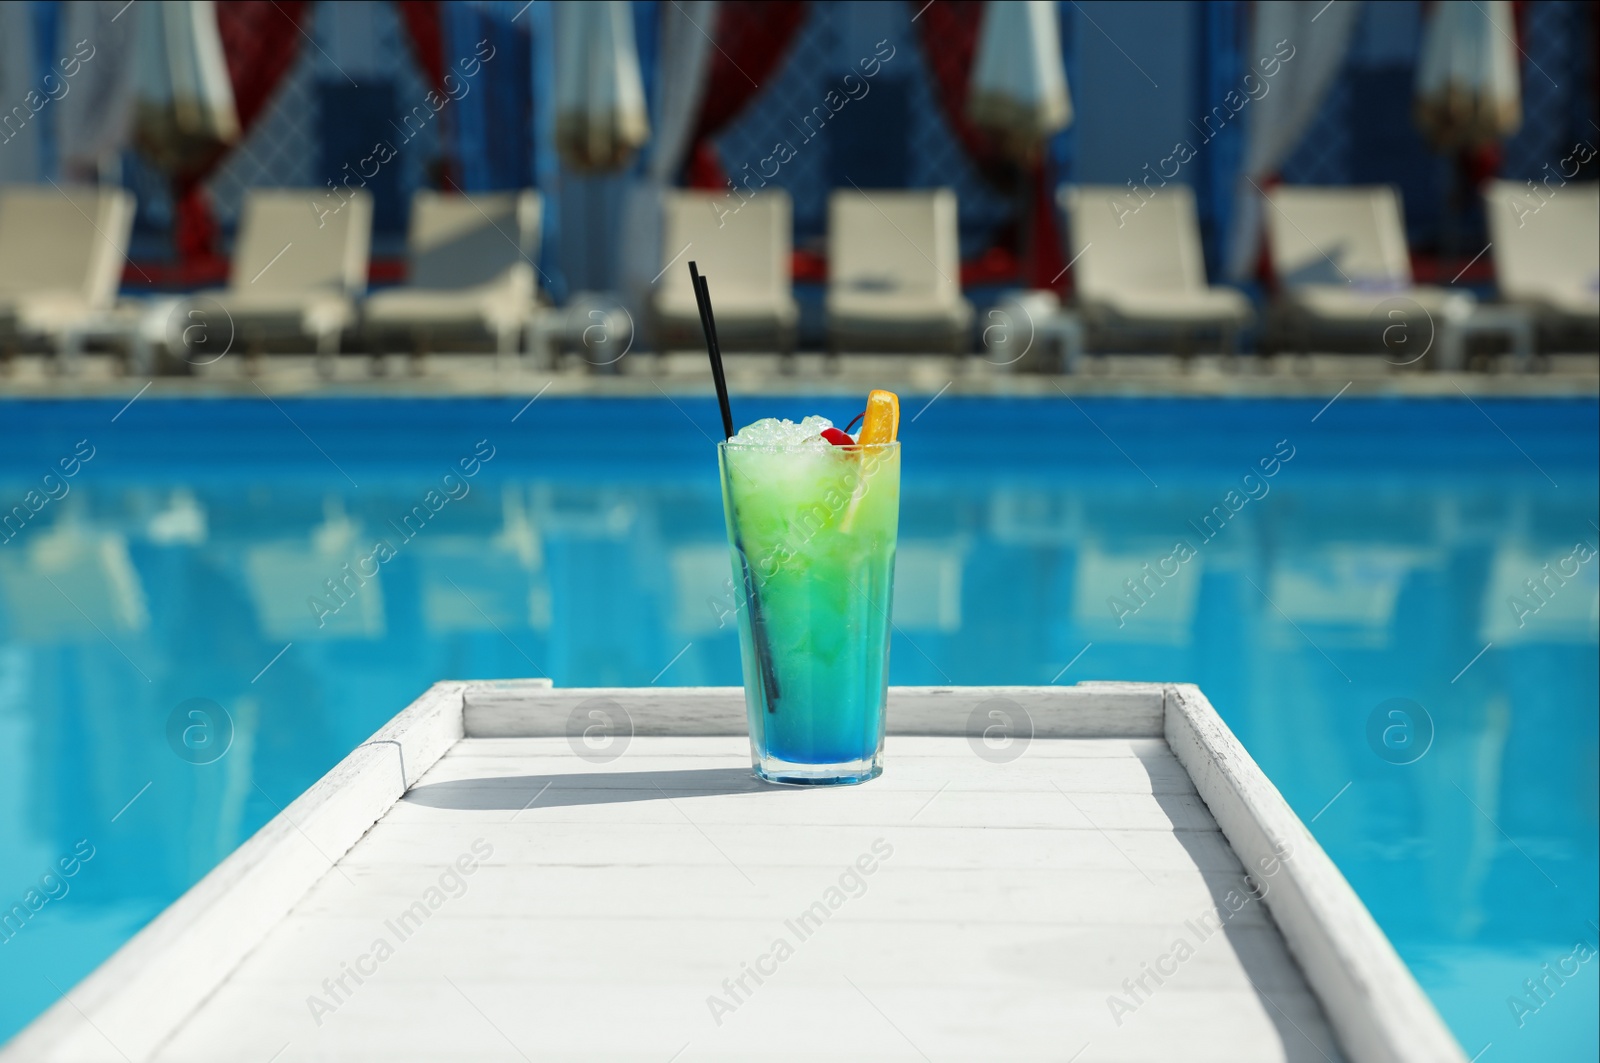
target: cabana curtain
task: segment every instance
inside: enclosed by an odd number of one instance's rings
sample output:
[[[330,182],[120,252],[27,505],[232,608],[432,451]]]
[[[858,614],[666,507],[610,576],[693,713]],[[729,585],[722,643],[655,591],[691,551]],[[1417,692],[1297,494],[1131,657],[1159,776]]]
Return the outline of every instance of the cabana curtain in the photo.
[[[648,175],[663,186],[681,172],[695,133],[704,101],[710,57],[715,51],[714,44],[699,27],[715,25],[718,0],[684,0],[661,9],[658,68],[657,126],[650,151]]]
[[[249,131],[298,55],[302,20],[309,5],[302,0],[235,0],[215,5],[215,18],[232,93],[239,138]],[[216,255],[217,228],[202,183],[227,156],[233,144],[218,144],[212,151],[173,175],[174,203],[174,241],[185,271],[201,268]]]
[[[692,147],[685,180],[690,187],[723,190],[728,179],[711,139],[735,119],[755,97],[779,65],[807,14],[807,4],[800,0],[724,0],[716,6],[715,49],[708,55],[709,69],[698,121],[691,139]]]
[[[411,53],[418,67],[424,74],[430,87],[441,93],[445,91],[444,77],[445,71],[444,49],[439,0],[400,0],[394,5],[407,34]]]
[[[916,19],[924,52],[944,117],[978,170],[997,187],[1012,195],[1017,217],[1008,243],[1010,260],[1031,288],[1054,288],[1060,284],[1063,265],[1053,192],[1058,179],[1044,149],[1050,136],[1071,121],[1071,106],[1062,65],[1059,24],[1054,7],[1001,0],[997,3],[959,0],[926,6]],[[1036,79],[1008,77],[999,70],[1010,53],[1024,66],[1033,65]],[[964,281],[990,279],[974,275]]]
[[[621,0],[565,5],[556,11],[556,146],[566,166],[585,175],[622,170],[649,138],[650,130],[631,5]]]
[[[1428,20],[1417,70],[1414,112],[1418,126],[1435,146],[1444,150],[1495,146],[1522,126],[1522,112],[1515,23],[1510,0],[1439,0]]]
[[[71,89],[57,101],[57,143],[63,175],[71,182],[98,182],[102,166],[113,161],[130,140],[132,120],[133,70],[135,63],[134,31],[139,21],[124,12],[118,17],[121,3],[107,2],[64,4],[64,38],[75,60],[86,54],[90,61],[59,63],[52,77],[72,70]]]
[[[1281,59],[1268,94],[1250,104],[1246,116],[1246,140],[1243,165],[1236,184],[1227,259],[1229,280],[1242,281],[1249,277],[1257,265],[1262,233],[1262,195],[1260,190],[1299,143],[1315,117],[1345,59],[1361,5],[1351,0],[1322,8],[1289,0],[1260,0],[1255,5],[1250,60],[1274,55]]]
[[[189,0],[156,4],[139,16],[134,41],[136,55],[134,71],[134,141],[143,155],[164,172],[179,177],[210,163],[237,142],[240,132],[233,91],[224,58],[215,5],[207,0]]]
[[[967,118],[996,137],[1009,158],[1026,161],[1035,158],[1049,138],[1072,122],[1072,107],[1066,84],[1056,7],[1050,0],[990,0],[986,7],[966,99]]]
[[[983,0],[949,0],[928,6],[917,19],[917,26],[937,98],[946,121],[979,171],[998,186],[1009,182],[1005,160],[994,137],[969,119],[968,102],[973,70],[986,4]]]
[[[623,203],[622,231],[627,233],[628,253],[619,261],[621,288],[643,336],[648,334],[651,319],[645,311],[653,285],[660,279],[663,192],[683,173],[703,105],[711,57],[716,47],[702,29],[716,26],[718,0],[679,0],[658,7],[659,19],[654,133],[642,175],[630,185]]]

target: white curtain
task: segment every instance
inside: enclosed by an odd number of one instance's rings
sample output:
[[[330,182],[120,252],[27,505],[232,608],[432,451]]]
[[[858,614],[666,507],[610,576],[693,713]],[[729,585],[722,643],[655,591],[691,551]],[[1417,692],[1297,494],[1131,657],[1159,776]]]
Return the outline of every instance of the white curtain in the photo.
[[[42,181],[40,150],[40,122],[47,119],[43,112],[54,104],[40,92],[32,55],[32,5],[20,3],[2,3],[0,7],[0,183],[29,183]]]
[[[708,35],[715,32],[718,0],[682,0],[676,3],[659,5],[658,87],[655,129],[645,175],[630,183],[623,206],[620,286],[642,340],[654,342],[643,334],[648,327],[648,306],[654,281],[662,264],[662,197],[684,165],[701,109],[714,45]],[[687,268],[681,260],[674,268]]]
[[[610,172],[623,167],[646,141],[650,133],[635,38],[631,5],[621,0],[597,0],[593,2],[561,4],[556,11],[557,56],[556,61],[556,145],[566,166],[584,172]]]
[[[1281,55],[1281,43],[1294,50],[1270,80],[1271,90],[1248,107],[1243,168],[1237,183],[1228,250],[1228,276],[1235,281],[1248,279],[1257,259],[1262,230],[1263,200],[1256,187],[1276,171],[1303,138],[1344,61],[1359,11],[1357,0],[1345,0],[1331,5],[1297,0],[1259,0],[1254,6],[1254,22],[1248,59],[1253,66],[1266,57]]]
[[[648,168],[651,178],[669,184],[683,164],[701,110],[713,46],[709,34],[716,32],[717,0],[687,0],[660,6],[658,70],[658,123]]]
[[[1415,114],[1419,126],[1436,147],[1447,149],[1493,144],[1515,132],[1522,123],[1519,71],[1514,41],[1515,27],[1510,0],[1439,0],[1428,20],[1417,70]]]
[[[1033,158],[1046,140],[1071,122],[1072,110],[1064,71],[1056,4],[1050,0],[992,0],[985,6],[971,78],[966,112],[974,125],[994,133],[1008,154],[1022,162]]]
[[[133,84],[135,89],[134,136],[142,152],[164,172],[178,172],[213,153],[217,145],[233,144],[241,133],[212,0],[164,0],[140,7],[135,35]]]
[[[61,98],[56,116],[62,175],[73,181],[93,182],[114,166],[119,152],[129,144],[132,130],[135,27],[143,13],[121,0],[69,0],[64,6],[64,47],[76,54],[77,42],[88,42],[93,48],[92,60],[82,64],[71,79],[69,91]]]

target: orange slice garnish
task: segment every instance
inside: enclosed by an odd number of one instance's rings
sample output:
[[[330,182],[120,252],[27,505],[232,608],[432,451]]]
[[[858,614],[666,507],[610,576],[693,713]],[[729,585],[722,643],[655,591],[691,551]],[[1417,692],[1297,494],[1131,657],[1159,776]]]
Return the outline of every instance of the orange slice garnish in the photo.
[[[868,397],[867,410],[856,442],[861,445],[885,444],[896,441],[899,421],[899,403],[896,393],[884,390],[872,390]]]

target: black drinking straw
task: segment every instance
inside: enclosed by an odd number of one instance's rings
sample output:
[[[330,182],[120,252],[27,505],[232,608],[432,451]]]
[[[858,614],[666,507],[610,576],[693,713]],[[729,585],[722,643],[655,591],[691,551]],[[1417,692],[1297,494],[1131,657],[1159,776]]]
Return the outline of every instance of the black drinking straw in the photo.
[[[776,712],[779,689],[760,605],[757,587],[746,558],[736,514],[731,522],[734,530],[736,552],[739,556],[750,614],[752,639],[767,700],[768,712]],[[706,279],[700,275],[695,260],[688,263],[704,333],[722,418],[726,441],[734,435],[733,421],[718,338]],[[729,487],[729,501],[732,505],[732,483],[730,474]]]
[[[691,260],[689,265],[699,313],[701,319],[720,407],[726,440],[735,434],[721,354],[706,279],[699,274],[696,262]]]

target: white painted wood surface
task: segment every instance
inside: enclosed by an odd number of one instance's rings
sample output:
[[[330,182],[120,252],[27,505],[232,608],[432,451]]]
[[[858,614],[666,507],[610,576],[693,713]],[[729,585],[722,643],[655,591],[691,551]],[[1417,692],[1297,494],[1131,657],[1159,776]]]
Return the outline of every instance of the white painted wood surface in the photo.
[[[25,1063],[59,1060],[142,1060],[150,1058],[159,1042],[199,1005],[349,848],[460,738],[463,683],[439,683],[363,743],[4,1047],[0,1059]]]
[[[1095,683],[1074,688],[896,688],[891,694],[886,774],[865,786],[817,790],[765,787],[751,779],[738,690],[553,690],[536,683],[440,684],[253,838],[0,1054],[12,1061],[421,1060],[975,1059],[1113,1061],[1462,1060],[1462,1055],[1353,892],[1194,688]],[[606,715],[604,742],[584,742],[596,704]],[[993,726],[999,710],[1008,736],[996,747],[973,735]]]
[[[1246,869],[1279,868],[1266,903],[1353,1057],[1378,1063],[1464,1063],[1462,1051],[1377,924],[1337,868],[1194,685],[1174,685],[1168,696],[1164,734]]]
[[[886,717],[891,734],[967,736],[976,711],[988,726],[993,711],[1029,724],[1038,737],[1135,737],[1161,734],[1164,690],[1157,684],[1082,684],[1076,687],[891,687]],[[512,688],[479,690],[474,687],[466,694],[465,731],[471,737],[531,737],[570,734],[575,721],[591,722],[590,711],[616,716],[636,734],[737,735],[747,732],[743,688],[688,687],[652,689],[644,702],[638,688],[554,688],[532,696]],[[627,707],[646,707],[635,715]]]

